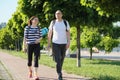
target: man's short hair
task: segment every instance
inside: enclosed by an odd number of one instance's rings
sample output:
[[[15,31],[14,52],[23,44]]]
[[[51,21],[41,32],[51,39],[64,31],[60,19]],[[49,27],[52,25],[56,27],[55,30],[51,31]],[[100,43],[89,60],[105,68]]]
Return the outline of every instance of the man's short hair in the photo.
[[[58,10],[54,13],[61,13],[62,15],[62,11],[60,10]]]

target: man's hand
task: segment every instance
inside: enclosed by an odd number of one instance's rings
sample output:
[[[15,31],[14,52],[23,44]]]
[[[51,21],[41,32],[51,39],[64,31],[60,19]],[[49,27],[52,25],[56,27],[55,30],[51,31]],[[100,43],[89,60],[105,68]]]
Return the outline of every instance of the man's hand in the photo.
[[[47,49],[49,52],[50,50],[50,44],[48,44]]]
[[[66,45],[66,50],[70,47],[70,43],[69,41]]]

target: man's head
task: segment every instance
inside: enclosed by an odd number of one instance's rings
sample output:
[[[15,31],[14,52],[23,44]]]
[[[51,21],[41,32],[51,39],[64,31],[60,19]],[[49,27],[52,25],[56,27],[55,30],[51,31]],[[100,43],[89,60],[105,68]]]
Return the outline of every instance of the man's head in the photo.
[[[63,17],[61,10],[57,10],[55,13],[56,20],[57,19],[62,19],[62,15]]]

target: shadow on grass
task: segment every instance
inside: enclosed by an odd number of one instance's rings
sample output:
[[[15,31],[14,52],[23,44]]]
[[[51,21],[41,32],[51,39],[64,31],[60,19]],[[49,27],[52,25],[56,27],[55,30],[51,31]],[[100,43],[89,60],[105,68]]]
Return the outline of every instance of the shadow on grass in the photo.
[[[91,80],[89,79],[80,78],[72,77],[63,77],[63,80],[72,80],[70,79],[75,80]],[[41,77],[40,76],[40,80],[59,80],[57,79],[51,78]]]
[[[70,79],[75,80],[91,80],[89,79],[82,78],[70,77],[63,77],[63,80],[72,80]]]
[[[99,76],[101,77],[90,79],[93,80],[119,80],[119,79],[109,76]]]
[[[95,64],[101,64],[106,65],[104,64],[109,65],[116,65],[120,66],[120,61],[118,61],[106,60],[101,59],[96,61],[93,59],[94,60],[90,63]]]

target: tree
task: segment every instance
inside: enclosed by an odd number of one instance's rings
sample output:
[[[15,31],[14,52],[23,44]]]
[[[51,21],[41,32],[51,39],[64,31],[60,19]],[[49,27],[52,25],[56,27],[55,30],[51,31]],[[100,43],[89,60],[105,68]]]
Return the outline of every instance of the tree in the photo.
[[[45,21],[43,9],[43,5],[45,1],[46,0],[19,0],[18,3],[19,4],[17,9],[18,11],[19,12],[27,16],[27,20],[32,16],[38,16],[40,20],[40,24],[46,23],[45,22]]]
[[[10,30],[8,31],[11,31],[12,36],[11,34],[12,39],[15,41],[14,43],[16,47],[16,50],[21,50],[22,45],[21,45],[24,32],[24,27],[26,24],[26,20],[25,20],[27,17],[21,13],[17,11],[15,12],[14,13],[11,18],[8,22],[6,27]]]
[[[5,27],[4,29],[3,27],[0,31],[1,36],[0,37],[0,48],[5,49],[14,49],[13,42],[14,44],[14,42],[11,36],[11,32],[9,32],[9,30]]]
[[[97,46],[101,40],[101,37],[99,33],[97,28],[91,28],[85,27],[87,28],[84,28],[82,33],[81,36],[81,43],[83,47],[90,48],[90,59],[92,59],[92,49],[93,47],[97,47]]]
[[[118,46],[119,42],[119,40],[111,38],[110,36],[106,36],[102,37],[102,39],[100,43],[99,42],[99,47],[100,49],[104,49],[107,54],[108,51],[108,53],[112,51],[113,48]]]
[[[107,15],[105,16],[114,15],[112,16],[119,15],[120,13],[120,9],[119,11],[120,5],[119,6],[120,1],[118,0],[80,0],[80,2],[82,5],[91,7],[95,9],[99,12],[100,15]]]

